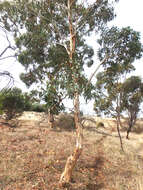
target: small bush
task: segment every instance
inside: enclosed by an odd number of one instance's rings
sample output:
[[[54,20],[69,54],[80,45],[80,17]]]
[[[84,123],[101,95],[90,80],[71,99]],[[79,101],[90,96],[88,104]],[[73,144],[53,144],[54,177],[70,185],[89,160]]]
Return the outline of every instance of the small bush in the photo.
[[[103,122],[98,122],[96,126],[98,127],[96,128],[103,127],[104,128],[105,127]]]
[[[3,98],[0,98],[0,102],[1,108],[0,108],[3,112],[4,113],[6,114],[6,120],[10,120],[22,114],[22,113],[24,109],[24,103],[25,105],[24,97],[21,90],[18,88],[15,88],[11,89],[7,92],[0,95]]]
[[[46,110],[44,106],[45,105],[38,104],[34,104],[32,105],[31,106],[30,111],[41,112],[45,112]]]
[[[57,125],[61,128],[59,129],[69,130],[73,130],[74,128],[74,119],[73,115],[69,114],[61,114],[58,120]]]
[[[143,133],[143,126],[141,125],[135,124],[137,125],[132,128],[132,132],[139,134]]]

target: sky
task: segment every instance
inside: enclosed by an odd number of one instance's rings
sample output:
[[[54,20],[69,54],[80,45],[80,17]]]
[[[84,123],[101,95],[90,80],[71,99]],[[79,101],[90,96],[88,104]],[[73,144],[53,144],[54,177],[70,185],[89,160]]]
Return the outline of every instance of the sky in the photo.
[[[143,0],[120,0],[116,7],[117,16],[113,23],[120,27],[124,27],[129,26],[135,30],[141,33],[141,41],[143,44],[143,21],[142,23],[143,15]],[[134,65],[136,69],[137,70],[133,73],[141,76],[142,78],[143,76],[143,58],[141,58],[141,59],[135,62]]]
[[[108,25],[110,26],[114,25],[120,27],[120,28],[129,26],[135,30],[141,33],[141,40],[143,44],[143,21],[142,23],[143,15],[143,0],[121,0],[116,4],[115,11],[117,15],[115,19]],[[24,71],[23,67],[13,59],[8,59],[4,60],[0,60],[0,70],[4,69],[10,71],[14,77],[15,79],[15,85],[20,88],[21,88],[25,91],[26,91],[26,87],[19,79],[19,74]],[[82,97],[81,99],[81,110],[86,114],[95,114],[93,110],[93,101],[91,101],[86,104],[83,99]],[[142,77],[143,77],[143,58],[141,58],[141,59],[134,62],[134,65],[136,69],[137,70],[131,74],[135,75],[138,75]],[[6,43],[4,36],[3,38],[3,34],[0,34],[0,53],[6,45],[7,41]],[[97,47],[92,37],[88,40],[89,45],[92,45],[96,52]],[[72,108],[72,102],[68,100],[67,101],[66,99],[65,104]],[[88,70],[90,76],[90,73],[91,75],[93,69]],[[2,87],[2,83],[0,80],[0,88]],[[95,56],[94,60],[95,62],[99,62],[97,61]],[[4,81],[3,79],[3,84],[4,84],[8,81]],[[8,54],[10,53],[9,51]]]

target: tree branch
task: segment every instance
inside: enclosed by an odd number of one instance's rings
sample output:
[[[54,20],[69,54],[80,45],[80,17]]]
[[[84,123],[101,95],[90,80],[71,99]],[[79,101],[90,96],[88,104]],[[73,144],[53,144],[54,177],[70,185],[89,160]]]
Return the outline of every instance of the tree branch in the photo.
[[[99,69],[102,64],[106,62],[105,61],[110,57],[107,55],[105,57],[98,66],[95,70],[91,75],[86,86],[88,86],[94,76]]]
[[[13,56],[13,58],[17,56],[15,55],[10,55],[2,58],[0,58],[0,61],[8,58],[12,58]]]
[[[8,46],[0,53],[0,57],[2,57],[5,52],[11,47],[9,46]]]
[[[12,46],[10,41],[8,37],[7,31],[2,27],[4,26],[0,26],[0,27],[3,31],[5,35],[7,41],[9,45],[0,53],[0,57],[2,57],[8,49],[10,49],[15,50],[16,48]],[[9,56],[4,58],[0,58],[0,60],[8,58]]]
[[[9,79],[9,80],[6,86],[1,89],[1,93],[4,89],[6,89],[10,86],[14,84],[14,79],[12,75],[7,71],[0,71],[0,77],[8,77]]]

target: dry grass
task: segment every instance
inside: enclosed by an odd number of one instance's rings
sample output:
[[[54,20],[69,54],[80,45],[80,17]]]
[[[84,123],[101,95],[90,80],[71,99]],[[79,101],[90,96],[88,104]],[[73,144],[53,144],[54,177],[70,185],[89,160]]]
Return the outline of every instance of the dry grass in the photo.
[[[49,130],[48,127],[42,127],[30,125],[26,125],[12,129],[7,126],[0,126],[0,190],[59,190],[58,181],[64,168],[67,157],[71,154],[75,143],[75,133],[71,129],[70,131],[62,129]],[[125,133],[122,133],[125,153],[121,152],[120,148],[119,139],[116,137],[117,133],[104,129],[101,130],[113,136],[104,135],[94,130],[94,128],[88,128],[84,130],[84,147],[83,152],[74,171],[72,181],[66,189],[71,190],[143,190],[143,135],[139,134],[131,134],[131,140],[125,140]],[[64,126],[64,121],[61,122]]]

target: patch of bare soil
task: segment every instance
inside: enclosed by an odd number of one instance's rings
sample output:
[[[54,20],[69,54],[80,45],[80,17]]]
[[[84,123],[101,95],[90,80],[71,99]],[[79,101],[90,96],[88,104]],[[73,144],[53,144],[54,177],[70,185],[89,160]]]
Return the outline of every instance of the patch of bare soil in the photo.
[[[51,130],[46,126],[42,126],[37,123],[32,123],[34,120],[24,119],[24,125],[22,124],[12,130],[9,126],[0,126],[0,189],[5,190],[59,190],[58,182],[65,165],[67,157],[71,154],[75,145],[75,132],[72,130],[67,130],[62,126],[58,125],[58,128]],[[143,156],[142,152],[143,138],[143,134],[138,134],[132,133],[130,136],[130,140],[125,140],[126,132],[121,132],[125,153],[121,151],[119,139],[116,130],[112,132],[111,128],[106,125],[105,128],[100,128],[96,129],[96,127],[92,126],[85,127],[84,132],[84,142],[82,154],[74,171],[72,180],[68,187],[62,189],[75,190],[143,190]],[[64,125],[64,117],[62,117],[62,125]],[[66,117],[66,126],[68,122]],[[71,123],[71,116],[69,122]]]

